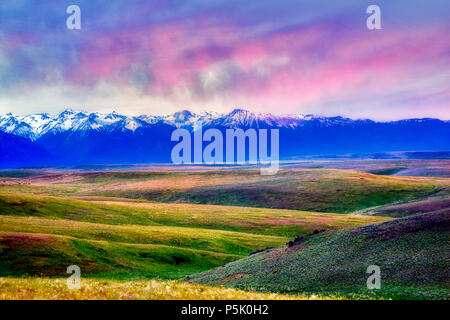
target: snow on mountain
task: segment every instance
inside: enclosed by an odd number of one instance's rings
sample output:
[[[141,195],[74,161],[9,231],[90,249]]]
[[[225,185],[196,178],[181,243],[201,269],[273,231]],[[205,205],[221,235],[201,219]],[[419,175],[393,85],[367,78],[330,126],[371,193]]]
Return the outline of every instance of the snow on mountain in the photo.
[[[273,115],[269,113],[254,113],[241,109],[234,109],[231,113],[219,116],[212,120],[210,124],[212,126],[221,126],[233,128],[244,127],[264,127],[287,128],[295,128],[302,125],[306,121],[319,118],[317,116],[297,114],[277,115]]]
[[[40,121],[38,121],[38,115],[32,116],[27,117],[28,122],[22,119],[26,117],[19,117],[11,113],[8,113],[0,118],[0,130],[4,132],[9,133],[22,137],[32,139],[37,135],[37,129],[36,123]],[[31,126],[34,125],[35,127]]]
[[[22,116],[18,116],[10,113],[0,116],[0,131],[35,140],[46,134],[54,134],[67,131],[77,132],[77,131],[100,130],[111,131],[116,130],[127,131],[134,131],[141,127],[145,127],[153,125],[160,122],[177,127],[190,127],[197,121],[208,123],[222,115],[215,113],[205,113],[195,114],[185,110],[172,115],[160,116],[143,115],[135,117],[121,115],[116,112],[108,113],[110,114],[78,112],[71,109],[67,109],[57,115],[51,116],[45,113]]]
[[[35,140],[47,134],[55,134],[68,131],[77,132],[86,132],[91,130],[111,132],[117,130],[124,132],[129,131],[133,132],[140,128],[147,127],[160,123],[175,127],[192,128],[195,122],[201,121],[204,127],[223,127],[230,128],[267,127],[295,129],[302,126],[311,125],[325,127],[339,125],[358,125],[362,123],[373,123],[373,120],[356,120],[340,117],[328,117],[313,115],[290,114],[286,115],[274,115],[267,113],[255,113],[242,109],[236,109],[227,114],[213,113],[209,112],[195,113],[185,110],[170,115],[162,116],[143,115],[139,116],[127,116],[112,112],[108,114],[98,113],[89,113],[68,109],[56,115],[52,116],[45,113],[22,116],[18,116],[10,113],[0,116],[0,131]],[[418,122],[422,119],[401,120],[404,121],[414,121]]]
[[[56,134],[60,132],[71,131],[102,130],[106,130],[110,131],[115,129],[135,131],[138,127],[155,123],[154,117],[129,117],[113,112],[108,114],[94,113],[78,112],[68,109],[54,116],[46,114],[38,114],[23,116],[19,116],[9,113],[0,117],[0,131],[35,140],[44,135],[50,133]]]

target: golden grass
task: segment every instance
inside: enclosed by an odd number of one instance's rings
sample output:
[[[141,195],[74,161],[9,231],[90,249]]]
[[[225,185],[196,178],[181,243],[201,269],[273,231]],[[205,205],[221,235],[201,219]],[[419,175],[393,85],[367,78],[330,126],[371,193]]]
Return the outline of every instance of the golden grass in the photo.
[[[191,284],[179,281],[142,280],[136,281],[103,280],[91,279],[81,279],[81,288],[72,290],[68,289],[66,279],[60,278],[56,279],[52,278],[6,278],[4,277],[0,279],[0,300],[121,300],[286,300],[309,299],[324,299],[316,296],[301,296],[285,295],[269,293],[259,293],[225,288]]]

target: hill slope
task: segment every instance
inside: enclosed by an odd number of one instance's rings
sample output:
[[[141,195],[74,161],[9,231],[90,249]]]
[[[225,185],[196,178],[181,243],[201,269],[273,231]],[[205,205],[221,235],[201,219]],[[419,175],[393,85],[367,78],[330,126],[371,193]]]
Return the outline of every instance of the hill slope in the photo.
[[[96,197],[85,197],[91,201],[59,197],[7,192],[0,192],[0,224],[14,217],[31,217],[65,221],[74,223],[88,222],[92,224],[102,224],[105,228],[109,225],[133,225],[137,231],[142,226],[186,227],[193,229],[208,231],[231,231],[251,234],[290,237],[307,234],[316,229],[324,229],[329,230],[361,226],[392,219],[388,217],[365,216],[348,214],[349,215],[291,210],[192,204],[175,204],[155,203],[117,198],[106,198],[109,200],[102,200]]]
[[[192,276],[189,281],[197,283],[284,293],[309,293],[364,297],[374,296],[388,298],[450,298],[450,281],[448,240],[450,236],[450,211],[414,216],[354,229],[320,233],[302,239],[292,246],[279,248],[259,253],[212,270]],[[378,265],[381,269],[381,290],[369,291],[366,287],[367,277],[366,270],[369,265]]]

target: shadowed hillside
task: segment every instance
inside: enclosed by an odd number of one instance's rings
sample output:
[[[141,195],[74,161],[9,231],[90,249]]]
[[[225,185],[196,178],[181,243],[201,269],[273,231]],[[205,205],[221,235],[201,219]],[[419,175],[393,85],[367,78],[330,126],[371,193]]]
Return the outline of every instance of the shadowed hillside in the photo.
[[[320,233],[299,239],[289,247],[283,247],[252,255],[246,258],[191,277],[190,281],[198,283],[273,292],[294,293],[325,293],[345,296],[397,298],[448,298],[450,283],[448,242],[450,234],[450,212],[424,214],[354,229]],[[378,265],[381,269],[381,290],[369,291],[366,287],[367,274],[366,270],[369,265]]]

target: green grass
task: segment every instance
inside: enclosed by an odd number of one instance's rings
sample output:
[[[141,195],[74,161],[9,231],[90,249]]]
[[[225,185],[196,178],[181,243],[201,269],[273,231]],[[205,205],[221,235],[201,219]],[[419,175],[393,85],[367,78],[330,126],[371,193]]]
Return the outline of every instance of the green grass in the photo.
[[[81,269],[82,277],[90,277],[114,279],[167,278],[179,278],[186,275],[208,269],[239,258],[239,256],[208,251],[183,248],[163,245],[122,243],[109,241],[97,241],[49,234],[0,232],[0,253],[2,257],[0,261],[0,276],[48,276],[65,277],[67,267],[71,265],[78,265]]]
[[[285,293],[308,294],[318,294],[363,298],[368,297],[402,299],[449,299],[450,289],[448,265],[450,258],[447,248],[450,234],[450,217],[448,213],[431,213],[354,229],[322,233],[309,237],[303,242],[290,248],[282,247],[253,255],[244,259],[232,262],[224,266],[189,277],[189,281],[202,284],[217,285],[243,289]],[[367,277],[366,270],[369,265],[378,265],[381,270],[381,289],[372,291],[366,288]]]
[[[189,248],[238,255],[245,255],[259,248],[279,245],[287,241],[286,237],[269,236],[229,231],[194,228],[165,226],[112,225],[82,222],[58,219],[50,219],[30,217],[23,217],[3,216],[0,220],[0,231],[7,232],[18,232],[52,234],[70,236],[75,238],[139,244],[158,244],[183,248]]]

